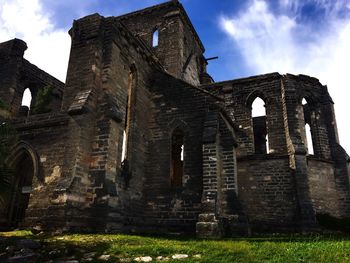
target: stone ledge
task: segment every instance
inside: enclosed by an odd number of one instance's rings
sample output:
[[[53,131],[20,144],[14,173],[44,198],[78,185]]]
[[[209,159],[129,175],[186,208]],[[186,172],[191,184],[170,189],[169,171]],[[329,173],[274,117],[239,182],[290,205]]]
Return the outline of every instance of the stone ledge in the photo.
[[[42,128],[46,128],[58,126],[67,126],[70,118],[68,115],[48,115],[44,114],[46,115],[39,115],[31,116],[27,118],[15,119],[12,123],[16,129],[20,131],[27,130]]]

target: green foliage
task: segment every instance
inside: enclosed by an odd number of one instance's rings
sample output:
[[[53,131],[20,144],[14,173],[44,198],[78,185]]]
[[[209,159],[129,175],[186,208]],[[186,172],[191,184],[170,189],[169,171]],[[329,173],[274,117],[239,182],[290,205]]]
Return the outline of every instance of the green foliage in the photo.
[[[39,262],[73,259],[83,262],[86,255],[90,255],[92,262],[103,262],[99,257],[101,255],[110,255],[110,259],[104,262],[135,262],[132,259],[142,256],[151,256],[154,263],[157,256],[169,257],[169,262],[206,262],[210,263],[221,262],[273,262],[278,263],[283,262],[315,262],[319,263],[326,262],[350,262],[350,240],[345,237],[307,236],[286,236],[251,238],[238,238],[215,241],[211,240],[198,240],[191,238],[179,238],[147,237],[123,235],[83,234],[73,234],[50,236],[41,235],[35,236],[27,232],[21,231],[0,233],[0,237],[6,237],[6,243],[2,244],[5,248],[13,239],[23,238],[36,239],[45,244],[40,251],[41,256]],[[175,254],[186,254],[190,256],[186,259],[182,260],[172,260],[171,256]],[[57,253],[54,255],[49,253],[55,250]],[[200,257],[193,257],[200,254]]]
[[[13,169],[6,164],[6,160],[10,153],[11,148],[13,147],[17,140],[16,132],[14,128],[8,123],[5,122],[0,124],[0,205],[4,205],[9,195],[10,189],[10,185],[13,173]]]
[[[50,104],[52,97],[52,92],[53,88],[50,86],[45,86],[45,87],[39,90],[36,97],[35,104],[32,110],[33,114],[40,114],[49,112],[52,110],[47,106]]]
[[[8,110],[8,105],[0,99],[0,109],[4,110]]]

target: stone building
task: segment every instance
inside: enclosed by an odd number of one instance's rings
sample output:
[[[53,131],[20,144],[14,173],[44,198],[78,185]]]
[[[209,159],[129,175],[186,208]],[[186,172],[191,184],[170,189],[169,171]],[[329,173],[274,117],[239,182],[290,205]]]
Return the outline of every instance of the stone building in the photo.
[[[317,79],[307,76],[275,73],[215,83],[206,70],[207,60],[204,55],[204,47],[183,7],[177,0],[169,2],[117,17],[105,17],[95,14],[74,21],[70,34],[72,42],[66,83],[62,83],[22,58],[27,46],[22,40],[14,39],[0,44],[0,97],[7,110],[1,110],[2,122],[9,122],[17,131],[19,138],[7,161],[15,170],[12,182],[12,194],[6,206],[1,209],[0,224],[3,228],[39,226],[44,229],[69,231],[186,233],[206,237],[241,235],[251,232],[292,231],[314,230],[318,228],[317,214],[328,214],[339,218],[350,217],[349,157],[339,144],[333,102],[327,90]],[[266,115],[257,117],[252,116],[252,105],[257,98],[265,102]],[[47,89],[45,112],[35,111],[40,97]],[[23,94],[28,88],[32,96],[31,107],[21,106]],[[307,139],[305,126],[311,130],[313,153]]]

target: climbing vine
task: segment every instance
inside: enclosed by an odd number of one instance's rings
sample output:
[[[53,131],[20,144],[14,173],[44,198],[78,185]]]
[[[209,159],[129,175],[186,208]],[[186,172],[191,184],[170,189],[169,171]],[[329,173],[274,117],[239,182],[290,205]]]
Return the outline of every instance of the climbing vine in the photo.
[[[39,90],[37,94],[35,104],[32,111],[34,115],[35,114],[39,114],[46,113],[51,111],[52,110],[48,107],[51,101],[52,97],[52,92],[53,88],[50,86],[45,86],[45,87]]]
[[[3,102],[0,98],[0,109],[5,110],[9,109],[8,108],[8,106],[4,103],[6,102]]]

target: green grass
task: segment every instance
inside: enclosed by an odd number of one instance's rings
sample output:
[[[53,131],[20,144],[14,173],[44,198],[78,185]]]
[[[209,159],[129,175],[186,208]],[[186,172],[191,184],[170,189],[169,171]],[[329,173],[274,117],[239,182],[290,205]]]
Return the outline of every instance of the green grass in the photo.
[[[0,233],[0,238],[5,239],[5,242],[0,242],[0,253],[5,250],[5,247],[15,243],[16,239],[20,239],[26,238],[38,240],[42,242],[43,246],[40,252],[42,261],[50,259],[61,259],[74,258],[79,260],[89,253],[94,252],[93,256],[94,262],[103,262],[97,258],[101,255],[106,254],[112,256],[108,262],[117,262],[121,259],[129,258],[133,259],[139,256],[151,256],[154,260],[158,256],[166,256],[170,257],[175,254],[188,254],[189,258],[185,260],[170,260],[166,262],[288,262],[350,262],[350,238],[345,237],[317,236],[286,236],[251,238],[244,238],[228,239],[217,241],[203,240],[199,240],[187,238],[182,239],[158,237],[147,237],[124,235],[75,234],[60,235],[52,236],[35,236],[27,231],[18,231],[14,232]],[[201,254],[201,258],[192,258],[196,254]],[[55,251],[54,255],[49,255],[49,251]]]

